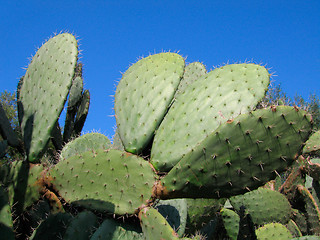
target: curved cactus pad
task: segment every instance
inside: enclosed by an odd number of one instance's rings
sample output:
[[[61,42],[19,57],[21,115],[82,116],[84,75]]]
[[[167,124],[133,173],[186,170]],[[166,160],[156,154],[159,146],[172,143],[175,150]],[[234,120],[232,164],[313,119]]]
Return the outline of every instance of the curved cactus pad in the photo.
[[[310,117],[306,112],[290,107],[277,107],[279,108],[262,109],[246,114],[240,115],[234,119],[222,124],[219,128],[180,160],[176,165],[161,181],[162,183],[157,186],[157,191],[161,198],[185,197],[202,198],[200,197],[213,198],[225,197],[243,193],[247,191],[255,189],[276,177],[277,172],[279,173],[285,170],[293,161],[302,148],[302,145],[308,137],[312,128]]]
[[[29,162],[37,162],[50,138],[52,129],[57,121],[64,106],[72,81],[77,60],[78,51],[77,46],[77,42],[73,35],[65,33],[56,36],[47,41],[36,53],[27,69],[20,92],[20,99],[23,115],[21,127],[27,152]]]
[[[237,239],[238,234],[239,230],[239,226],[240,218],[238,214],[232,210],[225,208],[224,208],[220,210],[220,212],[223,222],[224,227],[226,230],[227,234],[230,239]]]
[[[198,80],[187,86],[182,94],[178,96],[157,131],[152,148],[151,161],[157,170],[167,172],[188,152],[205,139],[210,134],[216,130],[219,125],[236,116],[247,112],[253,110],[261,99],[263,98],[269,84],[269,73],[265,68],[259,65],[251,64],[231,64],[214,70],[198,79]]]
[[[132,214],[142,205],[147,204],[152,194],[152,188],[155,181],[155,175],[148,162],[134,155],[116,150],[98,150],[85,152],[78,156],[74,156],[60,162],[52,168],[48,174],[47,181],[58,193],[66,202],[84,207],[92,210],[103,211],[118,214]]]
[[[167,220],[170,225],[179,236],[180,237],[184,236],[186,226],[187,218],[187,208],[188,208],[186,199],[171,199],[169,200],[160,200],[154,208]]]
[[[184,70],[184,59],[178,54],[168,52],[152,55],[139,61],[133,65],[124,73],[122,78],[118,85],[115,96],[115,114],[120,136],[125,148],[128,152],[137,153],[141,151],[149,143],[153,136],[155,131],[161,122],[164,116],[178,86]]]
[[[240,195],[232,197],[229,199],[232,205],[239,214],[242,206],[244,206],[247,213],[251,215],[253,223],[258,225],[262,225],[273,222],[278,222],[284,224],[288,223],[292,214],[291,206],[289,202],[285,196],[279,192],[268,189],[260,188],[253,191]]]
[[[172,228],[165,218],[155,209],[151,208],[144,208],[140,211],[139,216],[142,230],[146,239],[171,239],[169,240],[179,239],[178,235],[177,234]]]

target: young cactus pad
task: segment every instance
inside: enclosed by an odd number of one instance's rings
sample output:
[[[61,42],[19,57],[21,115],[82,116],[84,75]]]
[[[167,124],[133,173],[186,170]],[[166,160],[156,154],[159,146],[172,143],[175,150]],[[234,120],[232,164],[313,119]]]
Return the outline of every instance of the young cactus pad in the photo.
[[[142,205],[146,205],[152,196],[152,188],[155,181],[155,175],[148,162],[137,156],[116,150],[98,150],[81,153],[79,156],[73,156],[65,160],[61,161],[50,170],[47,180],[49,186],[50,184],[66,202],[94,210],[118,214],[134,214]]]
[[[264,96],[269,84],[269,73],[265,68],[259,65],[251,64],[233,64],[217,68],[205,75],[186,87],[183,93],[178,96],[157,131],[152,148],[151,161],[157,170],[167,172],[187,153],[216,130],[219,125],[240,114],[246,113],[254,109],[258,103]]]
[[[122,78],[117,87],[115,98],[115,114],[120,137],[125,147],[126,151],[133,153],[138,153],[142,151],[145,146],[149,143],[153,136],[155,131],[161,122],[167,110],[182,77],[185,63],[183,58],[179,54],[169,52],[152,55],[139,61],[133,65],[124,73]]]
[[[20,101],[23,113],[21,128],[23,134],[28,160],[31,162],[37,162],[50,138],[52,129],[57,121],[64,106],[71,85],[78,54],[77,41],[73,35],[65,33],[56,36],[47,41],[37,52],[33,58],[25,74],[21,88],[19,101]]]
[[[247,191],[255,189],[276,177],[277,172],[279,173],[283,171],[290,165],[300,152],[303,144],[308,137],[312,128],[310,117],[306,112],[290,107],[279,107],[276,108],[262,109],[246,114],[241,115],[223,124],[213,133],[182,158],[170,172],[162,179],[157,191],[164,198],[180,197],[209,198],[226,197],[243,193]]]

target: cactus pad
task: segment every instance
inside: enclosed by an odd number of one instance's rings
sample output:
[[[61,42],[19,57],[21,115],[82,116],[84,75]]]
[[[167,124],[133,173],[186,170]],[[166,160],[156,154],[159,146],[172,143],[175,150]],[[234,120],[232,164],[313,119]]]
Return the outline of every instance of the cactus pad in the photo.
[[[184,70],[184,59],[178,54],[168,52],[152,55],[139,61],[130,67],[124,74],[117,87],[115,98],[115,114],[120,136],[125,147],[126,151],[133,153],[141,152],[153,137],[155,131],[161,122],[173,98],[175,92],[178,86]]]
[[[251,215],[253,222],[258,225],[262,225],[273,222],[278,222],[284,224],[288,223],[292,214],[292,212],[290,204],[284,195],[276,191],[264,188],[260,188],[253,191],[240,195],[232,197],[229,199],[232,205],[236,210],[238,212],[240,212],[240,209],[243,205],[245,208],[247,213]]]
[[[21,128],[23,134],[28,160],[31,162],[39,161],[39,158],[50,138],[52,129],[58,119],[66,101],[72,81],[77,60],[78,51],[77,46],[77,42],[73,35],[65,33],[56,36],[47,41],[37,52],[29,65],[21,86],[19,99],[23,113]]]
[[[276,177],[277,173],[284,171],[289,166],[298,155],[302,148],[302,145],[307,138],[312,127],[309,116],[303,111],[290,107],[279,107],[278,108],[262,109],[246,114],[241,115],[234,119],[223,124],[213,133],[208,136],[204,141],[199,144],[189,153],[184,156],[168,174],[161,180],[162,184],[159,186],[157,191],[161,198],[190,197],[199,198],[203,197],[210,198],[218,198],[240,194],[255,189]]]
[[[74,156],[60,162],[51,169],[47,180],[49,185],[51,185],[66,202],[94,210],[118,214],[133,214],[140,207],[148,202],[152,194],[152,188],[155,180],[155,176],[148,162],[134,155],[116,150],[97,150],[82,153],[78,156]]]
[[[150,208],[144,208],[139,212],[139,217],[141,222],[141,226],[146,240],[157,239],[171,239],[169,240],[179,239],[178,235],[177,234],[166,220],[156,209]]]
[[[232,210],[224,208],[220,210],[220,212],[223,222],[223,224],[227,232],[228,237],[233,240],[236,240],[238,236],[240,218],[238,214]]]
[[[288,229],[283,225],[279,223],[270,223],[261,227],[256,230],[257,240],[268,240],[273,239],[290,240],[292,239],[292,235]]]

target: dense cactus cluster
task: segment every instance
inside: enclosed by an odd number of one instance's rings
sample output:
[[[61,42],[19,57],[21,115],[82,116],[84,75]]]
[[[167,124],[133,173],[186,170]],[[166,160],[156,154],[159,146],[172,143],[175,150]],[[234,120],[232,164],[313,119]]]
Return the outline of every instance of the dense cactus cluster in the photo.
[[[197,62],[186,65],[184,58],[175,53],[160,53],[143,58],[129,68],[123,75],[116,89],[114,106],[117,127],[113,142],[99,132],[80,135],[89,107],[90,96],[88,91],[83,89],[82,64],[78,62],[77,40],[70,34],[62,33],[48,40],[36,53],[18,87],[18,110],[23,139],[19,139],[12,130],[4,112],[0,107],[0,132],[4,140],[1,144],[1,156],[5,156],[7,144],[18,149],[26,159],[1,160],[0,169],[0,234],[7,239],[187,239],[305,239],[319,239],[320,231],[320,189],[319,132],[311,135],[313,126],[311,117],[308,113],[295,107],[285,106],[257,107],[267,92],[270,79],[270,75],[265,67],[250,63],[226,65],[208,72],[203,64]],[[54,155],[54,161],[47,161],[45,157],[51,142],[58,154]],[[67,101],[67,112],[64,128],[60,127],[58,119]]]

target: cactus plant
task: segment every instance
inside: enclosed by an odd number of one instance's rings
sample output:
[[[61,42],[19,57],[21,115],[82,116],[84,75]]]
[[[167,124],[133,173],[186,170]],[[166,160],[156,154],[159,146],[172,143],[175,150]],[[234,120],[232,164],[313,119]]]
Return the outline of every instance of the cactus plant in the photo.
[[[124,73],[115,93],[115,112],[117,128],[113,146],[105,136],[95,133],[79,136],[89,109],[90,93],[82,90],[81,64],[77,63],[77,42],[72,35],[64,33],[51,38],[36,53],[18,87],[18,109],[27,156],[24,161],[14,161],[0,165],[0,182],[10,199],[3,204],[12,206],[14,219],[9,219],[17,229],[16,238],[42,239],[71,238],[100,239],[104,234],[111,239],[185,239],[205,237],[225,237],[240,238],[257,234],[259,239],[269,227],[258,228],[260,224],[264,224],[270,212],[261,212],[261,222],[251,209],[249,197],[238,205],[231,197],[229,208],[222,208],[226,198],[252,191],[243,197],[254,194],[254,190],[278,176],[295,162],[311,132],[312,120],[306,112],[295,107],[284,106],[256,109],[266,92],[270,75],[264,67],[254,64],[230,64],[207,73],[202,63],[191,63],[186,68],[183,57],[175,53],[160,53],[139,60]],[[284,223],[295,221],[297,233],[318,234],[316,224],[311,232],[308,228],[311,218],[307,215],[309,210],[318,214],[317,202],[312,200],[302,181],[295,181],[282,193],[290,199],[288,203],[280,193],[272,192],[271,196],[280,197],[285,214],[275,220]],[[56,162],[45,164],[42,156],[51,137],[55,139],[59,154]],[[69,94],[69,100],[63,142],[58,119]],[[299,167],[293,168],[293,179],[304,179],[304,174],[312,175],[314,181],[318,179],[307,171],[305,160]],[[308,209],[292,210],[291,206],[296,198],[295,192],[304,200]],[[285,226],[272,222],[272,232],[289,232]],[[260,202],[270,206],[267,190],[262,190]],[[305,230],[297,219],[305,219],[307,226]],[[34,212],[39,214],[33,220],[30,215]],[[24,216],[32,221],[27,225]],[[231,222],[227,216],[236,216]],[[204,209],[209,210],[210,214],[204,214]],[[120,223],[116,218],[120,218],[125,223]],[[65,143],[74,137],[73,141]]]

